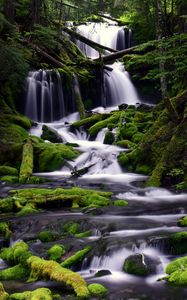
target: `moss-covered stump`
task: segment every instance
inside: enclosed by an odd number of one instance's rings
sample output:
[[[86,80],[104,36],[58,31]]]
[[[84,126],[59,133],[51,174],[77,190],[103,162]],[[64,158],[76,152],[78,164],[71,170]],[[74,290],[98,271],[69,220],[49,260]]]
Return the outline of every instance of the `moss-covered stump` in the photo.
[[[185,216],[181,218],[178,220],[178,226],[183,227],[187,227],[187,216]]]
[[[156,273],[156,269],[158,264],[160,263],[159,259],[146,255],[142,253],[141,254],[137,254],[131,255],[125,259],[124,265],[123,266],[123,270],[128,273],[140,276],[148,276],[148,275]]]
[[[77,264],[83,261],[83,260],[88,253],[89,252],[90,252],[92,248],[91,246],[88,246],[82,250],[78,251],[72,256],[68,258],[63,262],[61,264],[62,267],[68,268]]]
[[[24,183],[29,182],[30,177],[32,176],[33,168],[33,149],[32,140],[30,139],[29,138],[25,144],[24,144],[23,148],[22,161],[20,169],[19,177],[19,181],[20,183]]]
[[[31,256],[27,261],[28,265],[31,269],[32,275],[31,273],[31,277],[36,278],[49,278],[50,280],[54,280],[58,282],[64,283],[72,287],[78,297],[85,297],[85,298],[89,296],[89,293],[86,282],[84,280],[80,275],[62,267],[56,262],[51,260],[52,261],[48,261],[35,256]]]
[[[95,297],[101,297],[106,296],[107,292],[107,290],[103,285],[95,283],[88,285],[88,289],[91,295]]]
[[[165,279],[170,283],[175,285],[182,286],[187,286],[187,256],[184,257],[180,258],[179,258],[175,260],[168,264],[166,268],[166,272],[168,275]]]
[[[21,293],[17,293],[11,294],[10,299],[13,300],[52,300],[54,299],[51,291],[47,288],[40,288],[33,291],[26,291]]]
[[[5,292],[4,287],[2,283],[0,281],[0,299],[3,300],[8,300],[9,298],[8,292],[7,294],[6,291]]]
[[[42,133],[41,137],[43,140],[47,140],[53,143],[62,143],[63,141],[59,134],[58,133],[58,132],[53,129],[52,129],[45,125],[43,125],[42,129]]]

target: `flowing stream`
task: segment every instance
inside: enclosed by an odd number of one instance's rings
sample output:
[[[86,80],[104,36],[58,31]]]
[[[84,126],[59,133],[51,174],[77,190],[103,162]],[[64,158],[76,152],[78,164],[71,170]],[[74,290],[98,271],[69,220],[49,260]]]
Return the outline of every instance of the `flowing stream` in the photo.
[[[41,135],[45,111],[42,104],[39,110],[37,100],[32,100],[32,107],[30,98],[36,99],[37,91],[36,86],[38,85],[39,92],[42,96],[40,101],[50,107],[50,112],[47,125],[52,129],[57,131],[65,143],[76,143],[81,154],[77,159],[69,162],[59,170],[53,172],[36,174],[52,178],[58,187],[65,183],[69,186],[79,186],[112,191],[115,199],[126,199],[129,203],[127,207],[120,207],[92,209],[80,213],[69,211],[59,210],[45,213],[41,215],[25,217],[29,221],[27,226],[24,219],[18,221],[18,228],[15,239],[25,238],[30,239],[34,232],[52,223],[55,229],[60,222],[74,221],[82,224],[85,230],[92,229],[92,236],[85,238],[72,238],[70,243],[80,243],[82,247],[91,243],[95,250],[87,257],[77,271],[83,275],[88,282],[100,282],[109,288],[107,299],[130,300],[178,300],[187,299],[187,289],[173,287],[162,281],[156,281],[165,275],[165,265],[175,257],[165,240],[172,233],[182,231],[177,225],[177,220],[187,213],[187,194],[174,192],[161,188],[143,188],[143,183],[147,180],[147,176],[125,172],[121,168],[117,161],[117,157],[120,152],[125,150],[113,145],[107,145],[103,143],[107,129],[105,128],[100,131],[93,142],[84,130],[72,131],[70,125],[78,119],[78,113],[75,112],[66,116],[63,112],[60,113],[61,117],[59,121],[54,121],[51,100],[53,91],[53,83],[50,78],[50,71],[48,75],[43,71],[29,73],[28,80],[28,98],[26,111],[29,116],[35,120],[40,120],[37,126],[32,128],[30,133],[37,136]],[[105,71],[106,108],[98,107],[93,111],[106,112],[112,110],[121,103],[134,104],[139,101],[137,93],[131,82],[128,74],[123,68],[121,63],[117,62],[109,66],[113,71]],[[117,49],[115,45],[123,43],[118,41],[121,37],[126,40],[122,46],[127,48],[130,44],[129,37],[132,33],[122,30],[116,25],[112,30],[110,25],[82,25],[78,30],[82,33],[87,32],[87,36],[94,36],[96,41]],[[140,277],[128,274],[123,271],[123,265],[126,258],[130,255],[138,253],[142,255],[142,261],[145,265],[145,256],[147,255],[155,259],[156,268],[154,274],[144,277]],[[72,171],[87,168],[85,174],[77,178],[72,177]],[[56,99],[59,109],[63,108],[63,99],[62,90],[58,86],[57,91],[62,95]],[[104,33],[109,27],[112,31],[110,43],[106,42]],[[96,278],[95,273],[105,269],[109,274]],[[40,245],[37,241],[33,248],[36,252]],[[96,53],[90,53],[88,48],[89,56],[93,57]],[[9,282],[9,290],[15,290]],[[37,284],[43,286],[47,284],[42,282]],[[36,287],[36,283],[34,283],[28,287]],[[17,285],[16,290],[22,289]],[[84,45],[79,45],[82,50]],[[97,33],[100,26],[100,34]],[[57,79],[56,84],[60,85]],[[40,113],[41,118],[37,118]]]

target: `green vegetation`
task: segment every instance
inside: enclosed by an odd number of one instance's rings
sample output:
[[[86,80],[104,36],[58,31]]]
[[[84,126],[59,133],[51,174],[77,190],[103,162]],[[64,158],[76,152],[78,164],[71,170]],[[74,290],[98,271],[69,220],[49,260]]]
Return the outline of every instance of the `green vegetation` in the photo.
[[[187,216],[183,216],[185,217],[180,218],[178,222],[178,225],[182,227],[187,227]]]
[[[95,283],[91,284],[88,287],[88,289],[91,295],[97,297],[102,297],[106,295],[107,294],[107,290],[103,285]]]
[[[55,232],[49,231],[42,231],[38,233],[37,238],[43,242],[49,242],[54,241],[59,238],[58,237],[58,236]]]
[[[29,271],[28,267],[22,266],[21,263],[10,268],[3,270],[0,271],[0,280],[14,280],[27,279],[29,275]]]
[[[170,246],[172,250],[173,253],[177,255],[178,254],[185,254],[187,251],[187,232],[178,232],[176,233],[175,233],[170,236],[169,235],[169,240]]]
[[[33,300],[35,299],[52,300],[54,299],[51,291],[47,288],[40,288],[33,291],[26,291],[22,293],[15,293],[10,296],[10,299],[13,300]]]
[[[76,265],[78,263],[82,262],[85,257],[87,254],[92,248],[93,247],[89,246],[87,247],[82,250],[78,251],[72,256],[68,258],[63,262],[61,264],[62,267],[67,268],[71,267],[72,265]]]
[[[113,203],[114,206],[119,206],[120,207],[129,205],[128,204],[128,202],[124,200],[115,200]]]
[[[6,240],[9,239],[12,233],[9,227],[9,224],[5,222],[0,222],[0,233],[3,234],[3,235]]]
[[[0,299],[3,300],[8,300],[9,298],[8,292],[7,294],[5,291],[2,283],[0,281]]]
[[[18,170],[15,168],[8,166],[0,166],[0,176],[6,175],[17,176],[18,174]]]
[[[19,181],[20,183],[24,183],[28,182],[31,176],[32,176],[33,168],[33,147],[32,142],[29,138],[26,143],[25,143],[23,147],[22,162],[20,168]]]
[[[60,259],[65,253],[65,248],[60,245],[57,244],[53,246],[47,251],[49,259],[52,260],[56,261],[60,260]]]
[[[186,257],[179,258],[175,260],[168,264],[166,268],[166,272],[168,275],[166,278],[167,281],[172,284],[180,286],[186,286],[187,284],[187,257],[185,256]]]

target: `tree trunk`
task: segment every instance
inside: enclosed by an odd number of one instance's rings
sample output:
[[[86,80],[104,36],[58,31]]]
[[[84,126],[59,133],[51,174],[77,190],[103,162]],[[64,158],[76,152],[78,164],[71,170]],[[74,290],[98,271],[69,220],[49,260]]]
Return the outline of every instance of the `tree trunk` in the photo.
[[[134,53],[132,52],[140,46],[135,46],[133,47],[119,51],[115,52],[117,53],[111,53],[113,54],[106,55],[102,57],[102,61],[103,63],[107,63],[111,61],[113,61],[117,59],[121,58],[125,55],[130,53]],[[92,60],[96,62],[98,61],[99,63],[100,59],[101,58],[96,58]]]
[[[40,12],[41,4],[41,0],[32,0],[32,5],[31,9],[32,15],[32,25],[37,24],[41,23],[40,22]]]
[[[5,1],[4,2],[4,13],[7,20],[12,23],[14,21],[15,13],[15,7],[13,2],[15,1],[11,0],[7,0]]]

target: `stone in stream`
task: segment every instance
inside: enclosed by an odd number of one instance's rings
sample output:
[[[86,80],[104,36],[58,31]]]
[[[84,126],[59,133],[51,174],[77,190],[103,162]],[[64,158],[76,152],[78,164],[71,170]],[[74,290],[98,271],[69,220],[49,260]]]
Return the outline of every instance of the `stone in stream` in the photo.
[[[110,275],[112,274],[111,271],[110,271],[106,269],[101,269],[103,270],[99,270],[95,275],[95,277],[100,277]]]
[[[62,143],[63,141],[61,137],[56,130],[52,129],[45,125],[43,125],[42,129],[43,131],[41,137],[42,139],[47,140],[53,143]]]
[[[160,260],[157,258],[141,253],[137,253],[132,255],[131,255],[126,258],[123,266],[123,270],[128,273],[140,276],[148,276],[148,275],[156,273],[157,266],[160,264]]]

